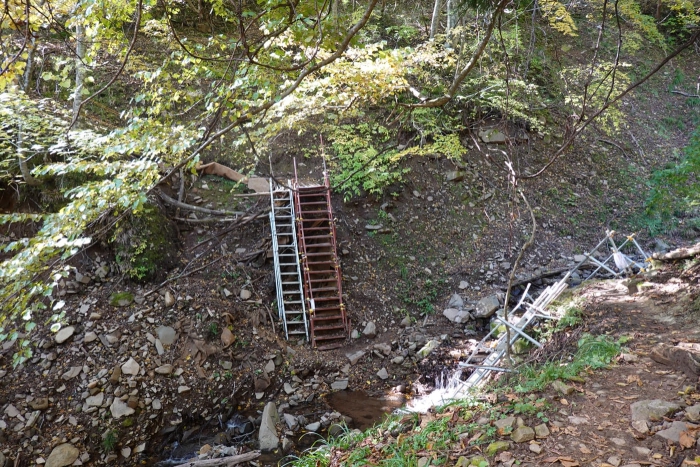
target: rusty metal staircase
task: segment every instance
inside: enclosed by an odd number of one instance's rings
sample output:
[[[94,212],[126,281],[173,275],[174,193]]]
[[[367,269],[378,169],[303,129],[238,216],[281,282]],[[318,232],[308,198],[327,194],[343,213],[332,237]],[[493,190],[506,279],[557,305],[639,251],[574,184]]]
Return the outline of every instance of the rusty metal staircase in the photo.
[[[275,188],[271,179],[270,182],[271,209],[270,216],[275,277],[277,296],[276,300],[280,319],[283,325],[286,338],[304,338],[308,341],[309,337],[308,323],[303,290],[301,268],[299,260],[295,218],[294,201],[291,189],[283,188]]]
[[[341,272],[337,254],[335,219],[332,211],[328,173],[324,170],[324,185],[303,186],[298,182],[295,163],[295,178],[293,182],[294,204],[296,219],[299,254],[303,273],[305,305],[309,313],[311,344],[320,350],[325,350],[339,347],[343,345],[349,333],[349,324],[342,298]]]

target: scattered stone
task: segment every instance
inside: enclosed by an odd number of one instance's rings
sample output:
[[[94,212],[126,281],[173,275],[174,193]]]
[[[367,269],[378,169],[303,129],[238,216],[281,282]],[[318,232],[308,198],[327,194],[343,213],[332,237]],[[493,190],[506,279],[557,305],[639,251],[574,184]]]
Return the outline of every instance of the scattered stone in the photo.
[[[228,289],[224,288],[223,291],[223,295],[224,293],[225,298],[229,298],[232,294]]]
[[[118,292],[120,293],[115,293],[110,296],[109,301],[112,306],[119,307],[126,307],[132,304],[134,300],[133,294],[126,292]]]
[[[649,432],[649,428],[648,423],[644,420],[636,420],[631,422],[631,424],[633,428],[637,431],[642,434],[646,434]]]
[[[358,351],[351,354],[346,355],[349,360],[351,365],[355,365],[365,354],[365,352],[361,350]]]
[[[500,307],[500,303],[497,295],[491,295],[481,299],[477,302],[476,309],[474,313],[474,317],[477,318],[482,319],[491,317]]]
[[[276,425],[280,421],[277,409],[273,402],[268,402],[263,411],[258,437],[260,447],[261,451],[269,452],[278,448],[279,444],[279,440]]]
[[[132,451],[130,447],[127,446],[127,447],[122,448],[120,451],[121,455],[125,458],[129,458],[131,454]]]
[[[561,381],[559,380],[555,380],[555,381],[551,383],[551,387],[558,392],[562,394],[569,395],[574,394],[572,393],[576,390],[572,387],[567,385]]]
[[[164,346],[169,346],[173,344],[177,338],[177,333],[172,327],[166,326],[160,326],[156,329],[156,333],[158,338]]]
[[[5,414],[9,416],[8,417],[12,418],[17,417],[20,413],[18,409],[14,406],[14,405],[10,404],[5,408]]]
[[[69,443],[63,443],[53,448],[49,456],[46,460],[45,467],[64,467],[73,464],[78,459],[79,451],[76,447]]]
[[[358,339],[360,336],[360,334],[358,330],[357,329],[353,329],[351,333],[351,338],[354,339]]]
[[[282,452],[285,454],[289,454],[292,450],[294,448],[294,444],[289,438],[285,437],[282,440]]]
[[[534,429],[536,438],[540,439],[545,438],[549,436],[550,432],[546,424],[543,423],[543,424],[536,425]]]
[[[118,384],[120,380],[121,374],[121,369],[119,365],[115,365],[109,380],[111,384]]]
[[[569,423],[573,425],[581,425],[588,424],[589,420],[587,418],[578,416],[569,416],[568,419]]]
[[[331,385],[331,389],[336,390],[343,390],[347,389],[348,385],[348,380],[346,379],[341,379],[343,380],[338,380],[333,382]]]
[[[191,388],[187,386],[183,385],[179,386],[178,387],[178,394],[180,394],[188,392],[192,389]]]
[[[305,428],[307,431],[316,432],[320,429],[321,425],[321,423],[319,422],[315,422],[305,426]]]
[[[494,422],[494,426],[502,433],[503,432],[507,429],[512,428],[515,424],[516,420],[514,416],[509,416],[504,418],[497,420]]]
[[[366,231],[367,230],[373,231],[380,230],[384,227],[383,226],[382,224],[366,224],[365,227]]]
[[[385,380],[389,378],[389,375],[386,369],[387,368],[381,368],[377,373],[377,375],[380,379]]]
[[[688,407],[685,408],[685,415],[688,420],[694,422],[700,421],[700,404],[698,404]]]
[[[587,256],[585,255],[574,255],[574,262],[576,263],[580,263],[584,262],[587,258]]]
[[[417,353],[418,358],[424,358],[428,355],[434,350],[439,347],[440,343],[436,340],[429,340]]]
[[[127,416],[132,414],[136,411],[130,407],[119,398],[115,398],[110,407],[110,411],[112,415],[115,419],[119,419],[123,416]]]
[[[641,400],[630,405],[632,420],[657,421],[670,414],[680,409],[679,405],[674,403],[658,399],[653,400]]]
[[[448,308],[443,311],[443,314],[449,321],[457,323],[464,323],[472,319],[472,315],[468,311],[464,310],[460,310],[456,308]]]
[[[409,316],[405,316],[400,323],[400,327],[405,328],[405,327],[409,327],[412,323],[411,324],[411,319]]]
[[[607,460],[608,463],[614,467],[619,467],[622,461],[619,456],[614,455],[612,456],[610,456]]]
[[[374,322],[370,321],[366,325],[363,331],[362,330],[362,335],[369,338],[374,338],[377,334],[376,326]]]
[[[240,298],[243,300],[248,300],[251,298],[252,294],[249,290],[245,289],[242,289],[240,292]]]
[[[269,374],[274,372],[275,370],[275,364],[273,360],[269,360],[267,364],[265,365],[264,370],[264,371]]]
[[[651,449],[644,447],[640,446],[636,446],[634,447],[633,448],[633,452],[638,456],[643,457],[647,457],[651,455],[652,453]]]
[[[295,389],[287,382],[285,382],[284,385],[284,390],[287,395],[291,394],[295,392]]]
[[[84,337],[84,341],[85,343],[89,343],[95,341],[98,337],[98,336],[95,332],[91,331],[90,331],[86,333]]]
[[[430,462],[430,458],[426,457],[420,457],[417,462],[417,467],[425,467],[429,466]]]
[[[685,431],[691,428],[697,428],[698,425],[691,424],[680,421],[674,421],[669,428],[657,432],[656,435],[671,442],[675,443],[679,443],[680,439],[681,432]]]
[[[69,326],[61,329],[56,333],[55,337],[55,341],[57,344],[61,344],[66,341],[73,335],[75,331],[75,327],[73,326]]]
[[[94,406],[95,407],[101,407],[104,401],[104,392],[100,392],[96,394],[97,395],[87,397],[85,401],[86,405],[90,407]]]
[[[285,422],[290,430],[295,430],[298,426],[298,419],[294,415],[286,413],[283,414],[283,415]]]
[[[508,450],[511,444],[507,441],[497,441],[488,445],[485,451],[485,454],[490,457],[495,455],[501,452]]]
[[[160,410],[162,407],[162,402],[159,400],[161,399],[154,399],[151,403],[151,407],[155,410]]]
[[[122,365],[121,366],[121,372],[128,375],[136,375],[139,373],[140,369],[140,365],[132,358],[129,359],[129,360]]]
[[[169,308],[173,306],[176,302],[176,300],[172,293],[168,290],[166,292],[164,296],[164,301],[165,307]]]
[[[506,143],[506,138],[505,134],[498,130],[494,129],[486,129],[478,131],[478,135],[481,140],[485,143],[492,143],[501,144]]]
[[[511,436],[512,440],[517,443],[521,443],[529,441],[535,439],[535,431],[531,427],[525,426],[520,426],[514,430]]]
[[[464,302],[462,298],[459,294],[453,294],[450,299],[447,306],[449,308],[455,308],[460,309],[464,306]]]
[[[620,438],[610,438],[610,441],[614,444],[621,447],[626,445],[626,441],[624,439]]]
[[[465,172],[461,171],[448,171],[446,174],[446,180],[449,182],[456,182],[463,181],[466,174]]]
[[[74,366],[76,367],[71,367],[69,370],[62,374],[61,378],[66,381],[74,378],[78,376],[82,371],[83,367],[81,366]]]
[[[174,369],[174,366],[170,364],[166,364],[160,366],[155,369],[155,372],[159,374],[168,375],[172,373]]]
[[[460,283],[458,287],[461,290],[467,289],[469,287],[469,283],[466,281],[460,281]]]
[[[44,410],[48,408],[49,406],[49,401],[47,397],[42,397],[34,400],[29,403],[29,406],[34,410]],[[2,463],[0,463],[1,467]]]
[[[533,443],[529,445],[529,450],[534,453],[536,454],[540,454],[542,450],[542,448],[539,444]]]

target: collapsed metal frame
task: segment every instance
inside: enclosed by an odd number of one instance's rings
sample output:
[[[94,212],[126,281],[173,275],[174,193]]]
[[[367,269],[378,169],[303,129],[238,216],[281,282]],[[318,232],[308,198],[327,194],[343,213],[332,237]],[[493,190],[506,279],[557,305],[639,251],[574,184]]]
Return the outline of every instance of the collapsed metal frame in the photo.
[[[527,334],[524,329],[538,319],[558,319],[558,317],[550,314],[546,310],[549,305],[559,297],[564,290],[568,288],[568,281],[577,270],[588,261],[598,267],[582,281],[590,280],[602,269],[612,274],[616,278],[633,272],[635,267],[639,273],[645,271],[644,265],[634,260],[620,250],[631,242],[647,263],[651,259],[635,239],[635,234],[630,235],[618,246],[614,239],[616,231],[607,231],[605,238],[598,243],[594,249],[584,255],[584,259],[567,272],[562,279],[546,288],[536,299],[528,293],[532,284],[528,283],[518,303],[509,313],[509,320],[504,319],[496,314],[494,319],[501,324],[505,325],[513,332],[508,343],[506,343],[508,333],[503,333],[492,347],[485,344],[501,326],[496,326],[477,344],[465,362],[459,362],[459,368],[473,368],[474,370],[467,380],[457,385],[449,399],[453,400],[465,396],[468,391],[484,384],[491,373],[495,371],[504,372],[514,371],[497,365],[506,353],[507,348],[513,345],[518,339],[523,338],[540,348],[542,344]],[[594,256],[606,242],[611,250],[611,254],[601,261]],[[476,356],[484,349],[491,352],[482,362],[474,363]],[[515,315],[521,309],[525,310],[519,319]],[[612,265],[607,264],[612,261],[619,271],[613,269]],[[517,322],[509,322],[515,318]]]

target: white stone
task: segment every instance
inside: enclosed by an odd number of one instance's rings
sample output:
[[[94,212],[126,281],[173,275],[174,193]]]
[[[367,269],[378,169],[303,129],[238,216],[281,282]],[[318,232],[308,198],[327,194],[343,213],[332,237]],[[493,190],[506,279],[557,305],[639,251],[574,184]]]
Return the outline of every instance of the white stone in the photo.
[[[116,397],[110,407],[111,415],[116,419],[133,414],[135,411],[131,408],[125,403]]]
[[[140,369],[140,365],[132,358],[131,358],[121,366],[122,373],[129,375],[136,375],[139,373]]]
[[[56,343],[60,344],[64,342],[70,338],[74,333],[76,328],[72,326],[68,326],[59,330],[55,336],[55,339]]]
[[[104,394],[105,393],[101,392],[93,396],[88,397],[85,401],[86,405],[90,406],[99,407],[103,404],[104,400]]]

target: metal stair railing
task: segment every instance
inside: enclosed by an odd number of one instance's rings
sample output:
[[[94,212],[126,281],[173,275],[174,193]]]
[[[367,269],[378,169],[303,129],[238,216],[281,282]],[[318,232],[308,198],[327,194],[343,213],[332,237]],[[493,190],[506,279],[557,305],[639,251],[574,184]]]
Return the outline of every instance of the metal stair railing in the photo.
[[[589,262],[597,266],[595,270],[583,280],[588,280],[595,276],[602,268],[617,277],[623,274],[632,272],[632,265],[640,271],[646,270],[643,265],[621,252],[622,248],[629,243],[633,243],[646,262],[650,259],[632,235],[627,236],[624,242],[618,246],[614,241],[615,231],[607,231],[606,236],[591,252],[585,253],[583,260],[579,262],[558,282],[548,287],[535,299],[528,294],[531,284],[527,285],[519,302],[509,313],[509,321],[496,315],[495,320],[511,329],[515,333],[511,334],[510,342],[506,343],[507,333],[502,334],[492,348],[486,344],[500,326],[494,327],[475,347],[465,362],[458,364],[462,368],[474,368],[473,373],[467,379],[456,386],[451,398],[454,399],[464,395],[469,389],[477,387],[484,383],[488,375],[494,371],[514,371],[506,368],[499,367],[498,363],[506,353],[506,349],[514,344],[518,339],[523,338],[531,342],[538,347],[543,347],[540,343],[525,333],[525,328],[538,319],[557,319],[545,310],[568,286],[568,281],[572,276],[584,263]],[[601,261],[593,256],[607,241],[613,253]],[[484,360],[477,364],[473,362],[483,349],[490,351]],[[525,309],[523,315],[515,322],[509,322],[521,308]],[[611,259],[619,271],[614,271],[612,267],[607,264]]]
[[[301,270],[299,259],[296,231],[294,207],[292,192],[288,189],[274,189],[272,180],[270,180],[270,188],[271,204],[270,221],[272,236],[273,257],[275,273],[275,281],[278,313],[284,329],[286,339],[289,339],[289,329],[290,323],[298,325],[303,323],[305,339],[309,340],[309,325],[306,314],[302,284]],[[290,232],[285,232],[284,235],[291,237],[291,242],[283,247],[291,253],[286,253],[285,258],[290,257],[291,263],[282,263],[280,259],[280,248],[278,236],[277,212],[283,212],[288,220]],[[284,286],[296,285],[298,290],[286,292],[299,295],[298,303],[293,303],[301,310],[295,311],[287,310]],[[284,282],[282,266],[292,267],[294,271],[284,274],[293,276],[295,280]],[[288,316],[293,314],[301,317],[301,322],[290,321]],[[287,201],[286,205],[282,206],[275,205],[281,201]],[[284,194],[283,198],[275,198],[276,194]]]

